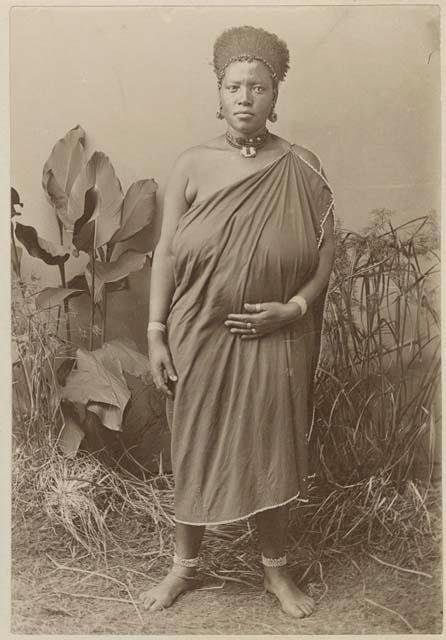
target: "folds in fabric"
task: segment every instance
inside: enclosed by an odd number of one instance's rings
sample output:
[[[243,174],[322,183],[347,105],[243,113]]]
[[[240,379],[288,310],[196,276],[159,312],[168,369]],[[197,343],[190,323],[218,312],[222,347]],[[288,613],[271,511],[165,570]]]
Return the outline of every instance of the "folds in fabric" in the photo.
[[[257,340],[244,341],[229,332],[224,323],[229,313],[243,312],[245,302],[286,302],[310,278],[317,266],[324,224],[333,209],[333,194],[320,167],[313,167],[292,148],[272,163],[248,177],[221,189],[191,207],[181,218],[173,242],[175,261],[175,289],[168,320],[168,341],[178,376],[172,413],[172,460],[176,483],[175,494],[176,520],[192,524],[213,524],[234,521],[297,498],[306,499],[308,479],[308,436],[312,415],[312,386],[318,359],[325,292],[301,320]]]

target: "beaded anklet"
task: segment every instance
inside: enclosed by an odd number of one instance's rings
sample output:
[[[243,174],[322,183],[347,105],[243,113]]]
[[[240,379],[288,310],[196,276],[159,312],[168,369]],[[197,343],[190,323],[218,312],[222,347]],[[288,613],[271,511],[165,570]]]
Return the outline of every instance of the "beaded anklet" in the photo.
[[[286,566],[287,562],[287,558],[286,555],[276,558],[269,558],[265,557],[263,554],[261,555],[262,563],[265,567],[279,567]]]
[[[186,581],[190,581],[195,584],[199,579],[194,570],[194,575],[185,575],[176,571],[176,567],[180,567],[185,568],[192,569],[196,570],[198,563],[199,559],[198,557],[192,558],[181,558],[174,552],[173,561],[173,566],[171,572],[177,577],[182,579]]]
[[[196,568],[198,565],[199,560],[198,556],[194,558],[180,558],[175,552],[173,556],[173,560],[174,564],[187,568]]]

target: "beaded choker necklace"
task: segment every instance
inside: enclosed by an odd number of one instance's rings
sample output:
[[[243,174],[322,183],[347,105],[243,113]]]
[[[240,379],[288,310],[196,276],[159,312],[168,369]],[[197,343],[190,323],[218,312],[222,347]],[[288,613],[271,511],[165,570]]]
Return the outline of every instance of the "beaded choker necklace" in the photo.
[[[257,154],[257,150],[265,144],[269,135],[269,131],[267,129],[265,132],[254,137],[250,137],[246,138],[242,137],[234,137],[228,130],[226,133],[226,139],[229,144],[234,147],[240,149],[241,156],[247,158],[254,158]]]

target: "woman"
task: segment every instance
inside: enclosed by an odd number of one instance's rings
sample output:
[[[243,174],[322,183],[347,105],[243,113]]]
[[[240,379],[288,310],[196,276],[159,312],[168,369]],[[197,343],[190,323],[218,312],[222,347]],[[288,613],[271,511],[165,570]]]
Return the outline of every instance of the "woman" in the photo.
[[[308,443],[312,414],[312,385],[319,354],[323,304],[334,257],[333,222],[333,196],[316,155],[267,131],[266,120],[274,121],[278,86],[288,70],[289,49],[273,34],[250,26],[226,30],[214,43],[214,67],[218,80],[220,103],[217,117],[226,120],[226,133],[186,151],[177,159],[166,190],[161,236],[153,260],[148,337],[153,376],[157,387],[166,394],[172,432],[172,459],[175,478],[176,548],[171,571],[159,585],[141,595],[144,605],[152,611],[170,606],[181,592],[194,587],[199,550],[205,526],[232,522],[253,516],[259,533],[266,590],[276,595],[284,611],[299,618],[311,614],[315,601],[297,588],[286,569],[285,551],[289,503],[307,498]]]

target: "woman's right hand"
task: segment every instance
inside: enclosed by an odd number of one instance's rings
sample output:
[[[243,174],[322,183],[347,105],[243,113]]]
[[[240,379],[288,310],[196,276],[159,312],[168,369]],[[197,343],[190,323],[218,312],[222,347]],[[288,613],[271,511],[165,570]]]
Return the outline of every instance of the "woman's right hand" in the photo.
[[[150,331],[148,339],[149,353],[149,359],[153,378],[156,388],[164,393],[168,397],[172,399],[174,396],[171,383],[176,382],[177,376],[172,361],[170,351],[163,335],[161,332],[153,332],[153,336]]]

